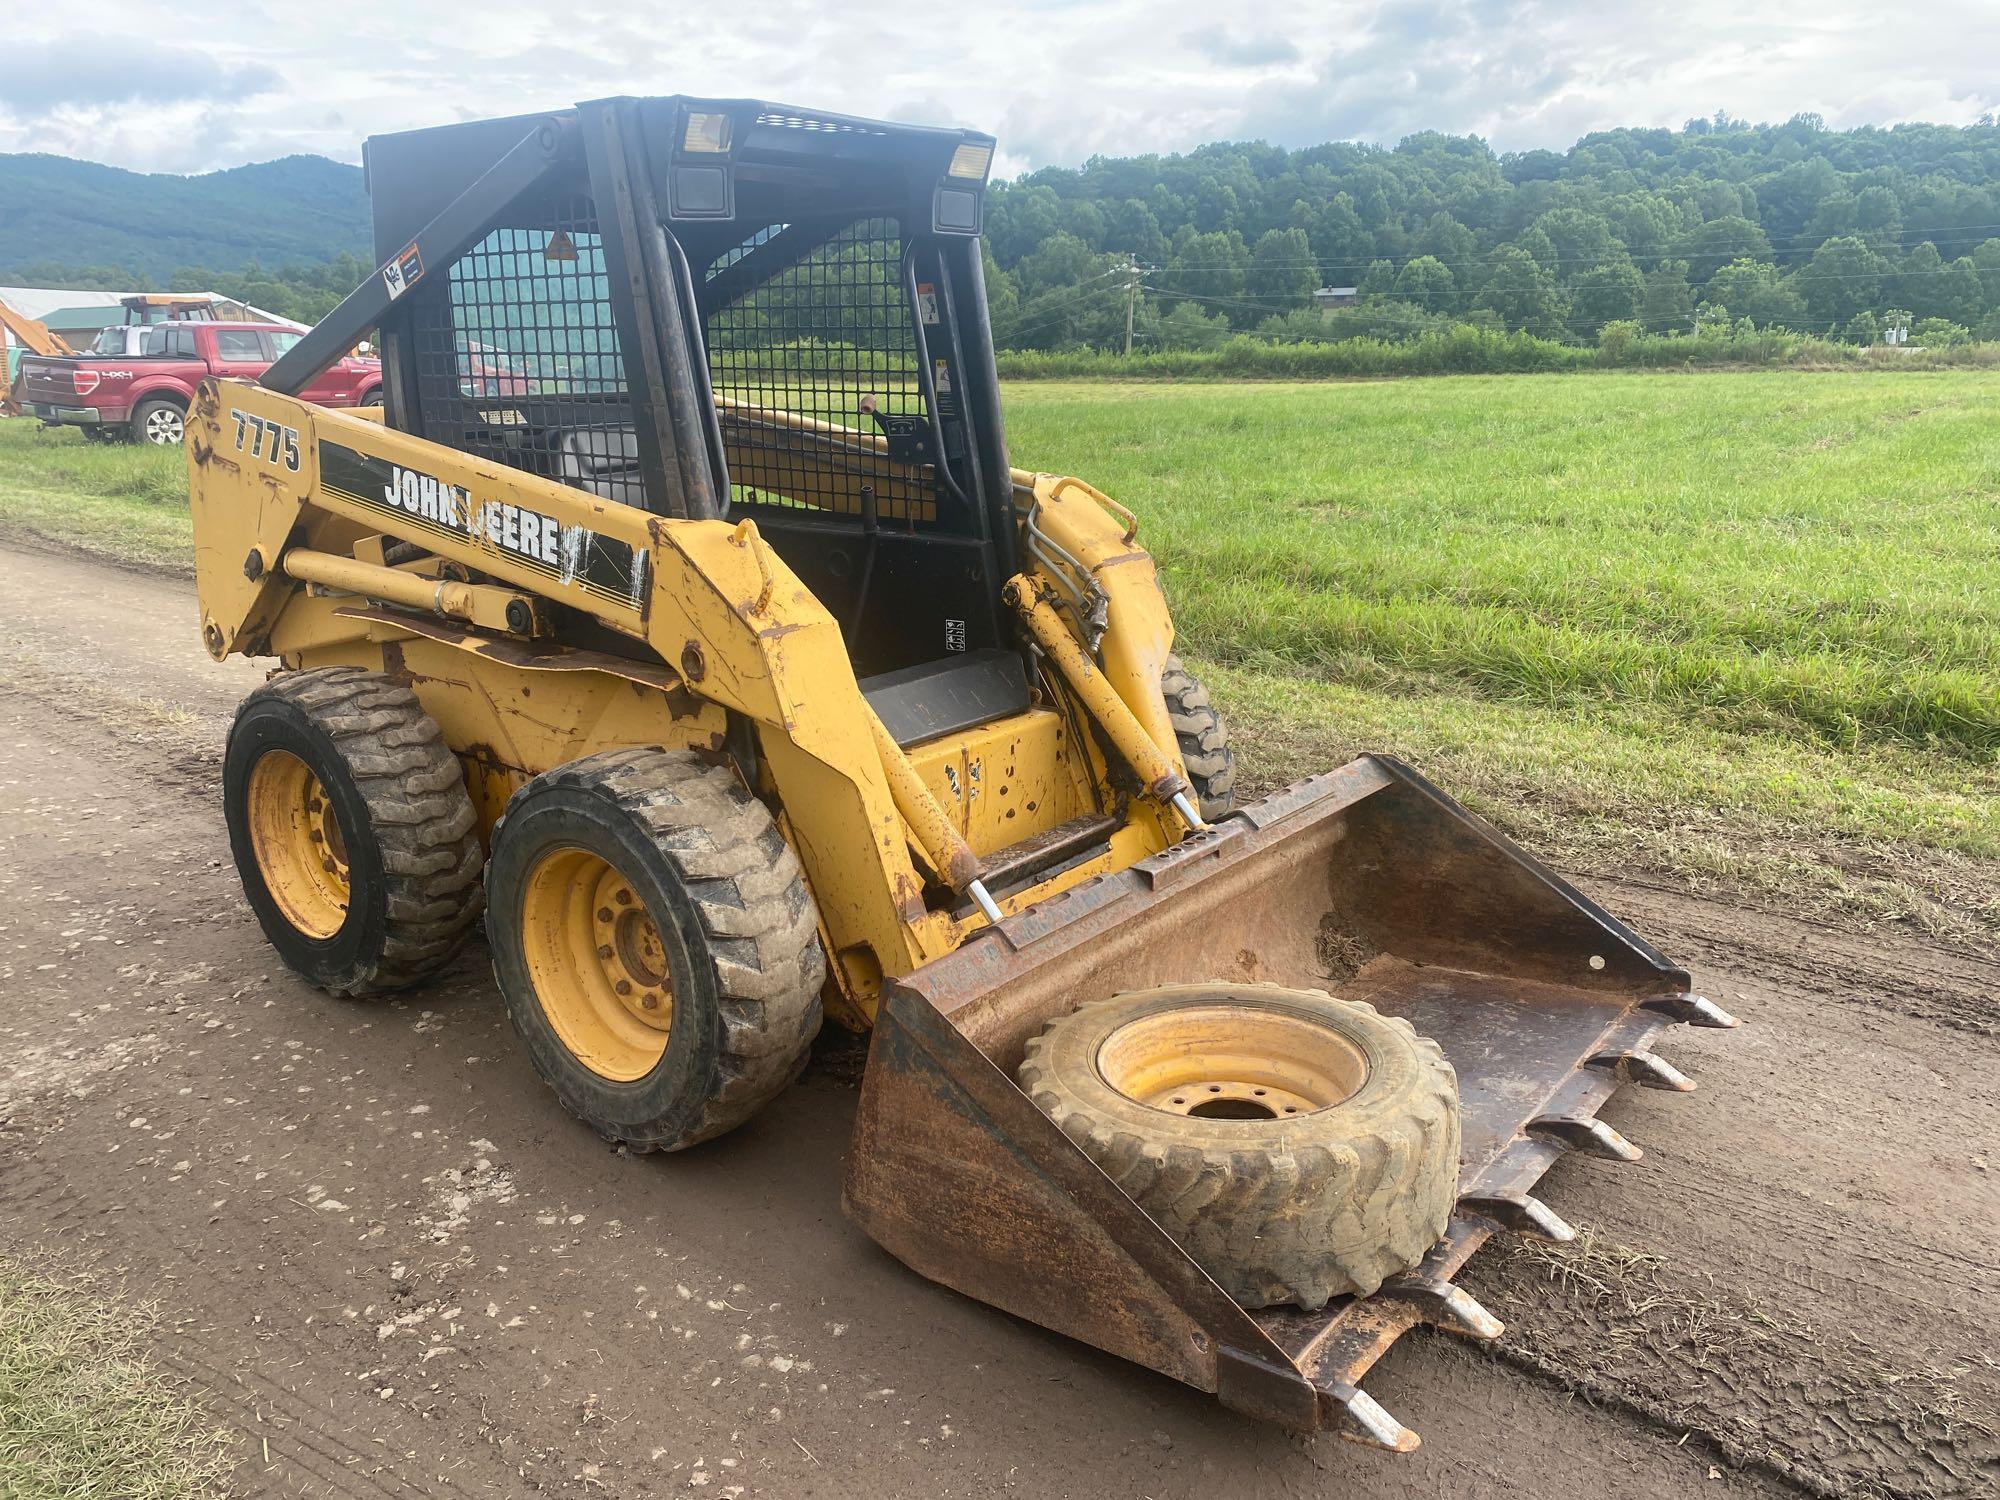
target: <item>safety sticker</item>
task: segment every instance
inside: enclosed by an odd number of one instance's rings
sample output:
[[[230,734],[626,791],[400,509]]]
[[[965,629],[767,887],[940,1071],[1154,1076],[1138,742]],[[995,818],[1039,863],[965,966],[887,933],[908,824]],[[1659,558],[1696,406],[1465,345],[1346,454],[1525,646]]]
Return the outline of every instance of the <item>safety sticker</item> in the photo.
[[[408,288],[422,278],[424,271],[421,255],[417,245],[413,241],[381,268],[385,285],[391,300],[399,298]]]
[[[926,325],[936,325],[940,323],[939,305],[934,285],[929,283],[919,283],[917,290],[917,302],[921,321]]]
[[[949,396],[952,392],[952,384],[949,364],[946,359],[940,357],[933,360],[935,390],[940,397]]]

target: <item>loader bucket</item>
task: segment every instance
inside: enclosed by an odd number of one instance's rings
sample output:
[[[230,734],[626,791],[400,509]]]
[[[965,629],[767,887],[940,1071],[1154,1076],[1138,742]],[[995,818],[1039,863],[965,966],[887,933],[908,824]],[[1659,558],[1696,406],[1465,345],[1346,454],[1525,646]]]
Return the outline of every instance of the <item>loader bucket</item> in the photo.
[[[848,1215],[909,1267],[947,1286],[1218,1395],[1227,1406],[1305,1433],[1325,1428],[1388,1450],[1414,1449],[1419,1439],[1358,1388],[1363,1376],[1405,1330],[1419,1322],[1489,1339],[1501,1326],[1450,1279],[1496,1228],[1565,1240],[1574,1233],[1531,1194],[1540,1176],[1568,1148],[1632,1160],[1639,1152],[1595,1115],[1622,1081],[1693,1087],[1648,1050],[1655,1033],[1671,1023],[1735,1024],[1688,988],[1688,975],[1550,871],[1398,761],[1368,756],[1246,807],[1161,854],[1042,902],[889,986],[876,1021],[844,1197]],[[1457,1071],[1463,1119],[1459,1195],[1447,1234],[1420,1266],[1366,1298],[1337,1298],[1320,1311],[1240,1308],[1014,1084],[1027,1039],[1081,1003],[1140,987],[1210,979],[1321,988],[1405,1017],[1440,1044]]]

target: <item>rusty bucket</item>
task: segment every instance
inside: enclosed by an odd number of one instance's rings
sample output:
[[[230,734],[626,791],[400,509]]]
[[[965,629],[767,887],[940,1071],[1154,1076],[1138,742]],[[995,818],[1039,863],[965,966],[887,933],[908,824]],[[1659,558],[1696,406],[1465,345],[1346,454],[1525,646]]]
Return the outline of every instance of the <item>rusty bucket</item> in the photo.
[[[1498,1228],[1564,1241],[1574,1233],[1531,1192],[1552,1161],[1571,1148],[1631,1161],[1640,1153],[1596,1114],[1622,1081],[1685,1090],[1693,1084],[1649,1050],[1666,1025],[1736,1023],[1689,989],[1688,974],[1544,866],[1398,761],[1371,755],[1247,806],[1162,854],[1043,902],[888,987],[872,1041],[844,1198],[848,1214],[915,1271],[971,1296],[1217,1395],[1227,1406],[1305,1433],[1325,1428],[1370,1445],[1407,1452],[1419,1439],[1359,1388],[1365,1374],[1407,1328],[1422,1322],[1475,1338],[1497,1337],[1502,1327],[1450,1278]],[[1014,1084],[1027,1039],[1081,1003],[1140,987],[1210,979],[1321,988],[1404,1017],[1443,1046],[1459,1077],[1463,1139],[1458,1199],[1448,1232],[1420,1266],[1366,1298],[1338,1298],[1319,1311],[1240,1308]]]

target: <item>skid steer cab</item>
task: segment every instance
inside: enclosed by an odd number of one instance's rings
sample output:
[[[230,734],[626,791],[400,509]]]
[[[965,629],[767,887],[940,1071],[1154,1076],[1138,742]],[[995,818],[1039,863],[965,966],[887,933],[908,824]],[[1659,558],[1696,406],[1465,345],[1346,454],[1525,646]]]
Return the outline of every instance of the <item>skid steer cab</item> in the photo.
[[[500,997],[539,1074],[569,1112],[635,1150],[688,1148],[742,1124],[799,1074],[824,1017],[873,1034],[845,1188],[849,1215],[924,1276],[1148,1366],[1269,1420],[1403,1450],[1418,1439],[1358,1388],[1365,1370],[1416,1323],[1489,1339],[1500,1327],[1451,1277],[1495,1230],[1570,1236],[1532,1189],[1562,1152],[1639,1156],[1597,1113],[1621,1082],[1691,1087],[1649,1044],[1670,1023],[1733,1025],[1646,943],[1402,764],[1369,756],[1243,805],[1224,722],[1184,663],[1137,517],[1083,481],[1010,466],[978,240],[994,140],[739,99],[638,98],[376,138],[366,148],[379,269],[256,384],[205,383],[187,441],[205,646],[278,661],[237,715],[223,767],[228,830],[248,901],[284,963],[334,994],[363,1000],[424,982],[484,926]],[[296,393],[372,330],[380,333],[387,407],[379,416],[313,407]]]

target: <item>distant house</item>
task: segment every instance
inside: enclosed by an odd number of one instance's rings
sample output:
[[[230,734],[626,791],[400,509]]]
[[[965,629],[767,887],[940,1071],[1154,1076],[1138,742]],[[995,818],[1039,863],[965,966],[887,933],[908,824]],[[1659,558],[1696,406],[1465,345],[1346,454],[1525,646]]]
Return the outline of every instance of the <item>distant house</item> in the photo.
[[[1323,287],[1313,293],[1314,305],[1325,314],[1338,309],[1354,305],[1358,299],[1358,287],[1347,286],[1343,287]]]

